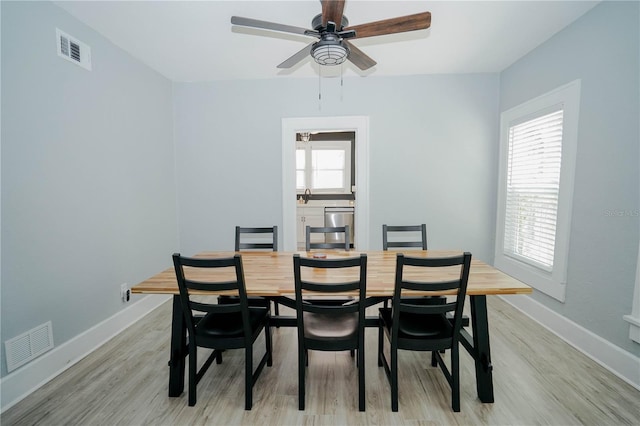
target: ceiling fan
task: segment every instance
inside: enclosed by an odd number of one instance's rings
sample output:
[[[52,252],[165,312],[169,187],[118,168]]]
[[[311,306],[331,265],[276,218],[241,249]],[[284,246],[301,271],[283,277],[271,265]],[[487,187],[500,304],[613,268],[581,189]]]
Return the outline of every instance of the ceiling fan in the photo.
[[[231,16],[231,23],[235,25],[299,34],[314,37],[319,40],[308,45],[276,67],[281,68],[291,68],[309,55],[320,65],[339,65],[347,59],[362,70],[366,70],[376,65],[375,61],[347,40],[405,32],[430,28],[431,21],[431,13],[427,12],[387,19],[349,27],[348,20],[343,14],[345,0],[321,0],[322,12],[313,18],[312,23],[313,29],[309,29],[254,19],[235,16]]]

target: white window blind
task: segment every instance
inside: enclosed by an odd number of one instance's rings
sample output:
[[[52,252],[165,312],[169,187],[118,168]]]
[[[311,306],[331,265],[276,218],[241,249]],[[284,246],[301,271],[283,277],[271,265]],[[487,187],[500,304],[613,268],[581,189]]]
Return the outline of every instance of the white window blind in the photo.
[[[509,127],[506,200],[504,230],[504,253],[549,272],[553,270],[560,178],[563,133],[563,111],[560,106],[556,111],[551,112]]]

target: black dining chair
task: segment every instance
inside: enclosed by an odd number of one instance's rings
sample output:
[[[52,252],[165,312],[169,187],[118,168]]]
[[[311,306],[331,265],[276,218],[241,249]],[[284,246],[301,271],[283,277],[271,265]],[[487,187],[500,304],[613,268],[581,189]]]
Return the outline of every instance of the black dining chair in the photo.
[[[390,248],[419,248],[423,250],[427,250],[427,239],[426,224],[416,225],[391,225],[383,224],[382,228],[383,232],[383,250],[387,250]]]
[[[245,227],[235,226],[235,251],[237,252],[243,250],[267,250],[278,251],[278,226],[268,227]],[[271,234],[270,238],[259,238],[263,236],[268,236],[264,234]]]
[[[350,248],[351,243],[350,238],[350,228],[349,224],[344,226],[336,227],[316,227],[306,226],[305,250],[309,251],[312,249],[342,249],[348,251]],[[326,242],[326,236],[329,234],[343,234],[343,241],[335,242]],[[312,242],[312,234],[324,234],[324,242]]]
[[[278,251],[278,226],[268,227],[245,227],[235,226],[235,252],[250,250],[265,250]],[[249,297],[249,304],[252,306],[262,306],[271,302],[269,300],[261,297]],[[279,308],[278,303],[274,301],[274,311],[275,315],[279,315]],[[267,234],[270,234],[270,238],[266,239]]]
[[[397,254],[395,285],[391,308],[383,308],[379,309],[378,365],[383,366],[391,388],[391,401],[392,411],[398,411],[398,350],[431,351],[431,365],[440,367],[451,389],[452,395],[452,409],[456,412],[460,412],[459,343],[463,319],[463,310],[471,261],[471,254],[466,252],[458,256],[440,258],[408,257],[400,253]],[[418,292],[426,294],[445,291],[453,293],[445,304],[415,304],[402,298],[404,291]],[[448,281],[430,281],[428,277],[430,268],[456,268],[460,271]],[[450,369],[445,365],[440,350],[450,350]],[[390,361],[384,355],[384,340],[390,341]],[[410,267],[412,274],[405,277],[406,267]],[[424,275],[415,272],[416,268],[424,268]],[[453,322],[447,317],[447,313],[453,313]]]
[[[245,409],[250,410],[252,406],[252,389],[265,365],[272,366],[272,350],[271,333],[269,324],[270,314],[268,307],[250,307],[247,300],[241,254],[230,258],[187,258],[177,253],[172,256],[180,294],[181,308],[187,328],[189,365],[188,372],[188,406],[196,405],[196,386],[215,359],[219,365],[222,361],[221,351],[244,348],[245,354]],[[202,295],[215,295],[221,292],[237,292],[237,303],[211,304],[202,300]],[[253,368],[253,344],[264,329],[266,350],[255,370]],[[194,268],[211,270],[206,277],[213,276],[214,271],[220,275],[219,281],[196,279],[199,275],[191,273]],[[214,349],[198,371],[197,351],[198,347]],[[229,270],[233,271],[234,279],[229,279]],[[185,274],[185,267],[188,267],[189,274]],[[193,311],[203,313],[195,316]]]
[[[364,253],[358,257],[334,259],[303,258],[298,254],[293,254],[298,340],[299,410],[305,410],[305,377],[310,351],[357,351],[359,410],[365,412],[365,357],[364,336],[367,258]],[[306,298],[312,294],[333,295],[346,292],[357,293],[359,298],[340,304],[331,303],[327,304],[309,302]],[[321,283],[305,278],[305,272],[315,269],[327,270]],[[332,274],[331,270],[341,269],[337,274]]]
[[[427,237],[426,224],[414,225],[392,225],[382,224],[383,250],[386,251],[390,248],[395,249],[416,249],[427,250]],[[438,296],[431,298],[423,298],[415,300],[416,303],[439,303],[444,300]],[[388,301],[384,300],[384,307],[388,308]]]

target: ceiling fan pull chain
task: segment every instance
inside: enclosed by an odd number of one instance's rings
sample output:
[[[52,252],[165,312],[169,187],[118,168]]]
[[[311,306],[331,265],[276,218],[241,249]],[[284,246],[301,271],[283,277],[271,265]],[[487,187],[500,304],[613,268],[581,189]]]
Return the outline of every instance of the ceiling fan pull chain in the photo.
[[[321,74],[322,66],[320,65],[318,65],[318,98],[319,104],[318,102],[319,110],[320,112],[321,110],[321,99],[322,101],[321,94],[321,89],[322,91],[321,84]]]
[[[342,103],[343,99],[343,77],[344,67],[343,62],[340,66],[340,90],[340,100]]]

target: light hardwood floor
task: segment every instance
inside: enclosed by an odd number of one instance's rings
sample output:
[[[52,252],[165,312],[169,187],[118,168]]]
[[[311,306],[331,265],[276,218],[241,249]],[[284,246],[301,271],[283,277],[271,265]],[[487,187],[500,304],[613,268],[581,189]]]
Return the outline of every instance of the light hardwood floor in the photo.
[[[198,386],[198,401],[196,407],[188,407],[186,393],[177,399],[167,397],[169,341],[171,306],[168,302],[65,372],[1,415],[1,425],[219,425],[238,424],[282,425],[342,425],[369,424],[392,425],[468,425],[472,424],[517,425],[635,425],[640,424],[640,392],[580,353],[497,297],[489,297],[490,332],[494,370],[495,404],[483,404],[477,399],[472,359],[464,351],[461,355],[461,413],[452,413],[450,405],[450,391],[441,372],[430,366],[428,353],[401,352],[399,362],[399,413],[391,413],[389,388],[383,369],[378,367],[376,357],[377,331],[368,328],[366,339],[366,413],[357,411],[357,378],[354,361],[348,353],[329,353],[311,352],[308,373],[306,411],[298,411],[296,334],[292,328],[274,329],[274,366],[266,367],[254,389],[254,405],[251,411],[244,411],[242,351],[226,351],[222,366],[213,365]],[[255,352],[256,359],[263,347],[260,342]]]

